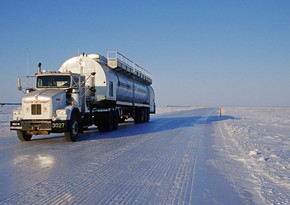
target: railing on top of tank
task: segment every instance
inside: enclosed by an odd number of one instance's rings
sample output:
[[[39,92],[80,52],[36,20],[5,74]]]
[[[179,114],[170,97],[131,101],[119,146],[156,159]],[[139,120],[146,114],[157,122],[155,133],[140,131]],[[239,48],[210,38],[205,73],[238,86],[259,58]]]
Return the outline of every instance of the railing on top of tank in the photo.
[[[107,54],[107,60],[109,61],[113,61],[121,63],[121,67],[123,65],[125,68],[122,67],[124,69],[128,71],[127,67],[131,68],[130,69],[129,73],[130,72],[140,77],[149,82],[152,82],[152,74],[126,57],[120,53],[116,51],[108,51]]]

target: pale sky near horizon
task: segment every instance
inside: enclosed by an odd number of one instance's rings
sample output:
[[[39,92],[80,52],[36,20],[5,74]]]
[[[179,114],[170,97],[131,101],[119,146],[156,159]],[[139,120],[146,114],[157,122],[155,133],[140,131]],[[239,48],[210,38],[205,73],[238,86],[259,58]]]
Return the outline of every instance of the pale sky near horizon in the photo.
[[[155,90],[157,106],[172,105],[186,105],[213,106],[217,105],[252,106],[290,106],[290,1],[286,0],[184,0],[179,1],[165,0],[155,1],[151,0],[145,1],[127,0],[121,1],[81,0],[0,0],[0,7],[0,58],[1,62],[0,89],[0,102],[20,102],[22,94],[16,89],[16,76],[28,74],[33,75],[36,71],[38,62],[42,63],[43,67],[49,70],[57,70],[64,61],[80,53],[99,53],[105,56],[107,51],[114,50],[119,51],[149,71],[153,74],[153,86]]]

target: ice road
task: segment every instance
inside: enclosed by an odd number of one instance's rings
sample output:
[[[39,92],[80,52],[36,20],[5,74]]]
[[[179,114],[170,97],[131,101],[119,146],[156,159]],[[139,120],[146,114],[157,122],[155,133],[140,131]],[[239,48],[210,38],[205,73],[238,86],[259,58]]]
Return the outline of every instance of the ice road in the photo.
[[[135,125],[131,122],[121,124],[118,130],[106,133],[100,133],[93,127],[79,136],[79,140],[74,143],[66,142],[63,135],[37,136],[29,142],[19,142],[15,132],[11,132],[2,126],[0,141],[0,204],[263,204],[262,200],[248,191],[241,189],[237,190],[238,185],[234,184],[226,178],[223,172],[215,166],[215,158],[220,157],[216,153],[214,143],[215,127],[221,122],[235,119],[229,115],[220,117],[216,109],[204,108],[186,111],[153,115],[149,123]],[[2,119],[3,124],[8,125],[8,119]]]

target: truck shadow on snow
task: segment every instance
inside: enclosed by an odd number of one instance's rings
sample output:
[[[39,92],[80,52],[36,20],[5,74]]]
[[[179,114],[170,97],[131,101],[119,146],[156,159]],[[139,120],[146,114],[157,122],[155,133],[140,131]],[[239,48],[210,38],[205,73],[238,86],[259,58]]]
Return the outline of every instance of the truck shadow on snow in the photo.
[[[182,117],[168,117],[152,118],[149,123],[135,124],[131,121],[123,123],[119,125],[119,129],[114,131],[108,132],[99,132],[97,128],[92,128],[88,130],[84,133],[79,135],[78,141],[85,141],[102,139],[111,138],[118,138],[134,136],[139,135],[146,135],[146,134],[162,132],[171,130],[197,126],[198,125],[210,125],[216,122],[228,120],[238,120],[238,118],[231,116],[226,115],[222,116],[210,116],[206,117],[202,116]]]

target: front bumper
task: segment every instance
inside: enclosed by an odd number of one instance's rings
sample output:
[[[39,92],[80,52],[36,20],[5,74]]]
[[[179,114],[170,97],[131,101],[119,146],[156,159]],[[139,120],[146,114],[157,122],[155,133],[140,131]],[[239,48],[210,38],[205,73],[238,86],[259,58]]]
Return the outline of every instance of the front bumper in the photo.
[[[24,131],[35,132],[37,135],[38,131],[40,133],[44,131],[50,133],[59,133],[68,131],[68,127],[69,121],[67,120],[63,121],[57,120],[59,121],[43,120],[22,120],[20,121],[11,121],[10,124],[10,130],[19,130]]]

